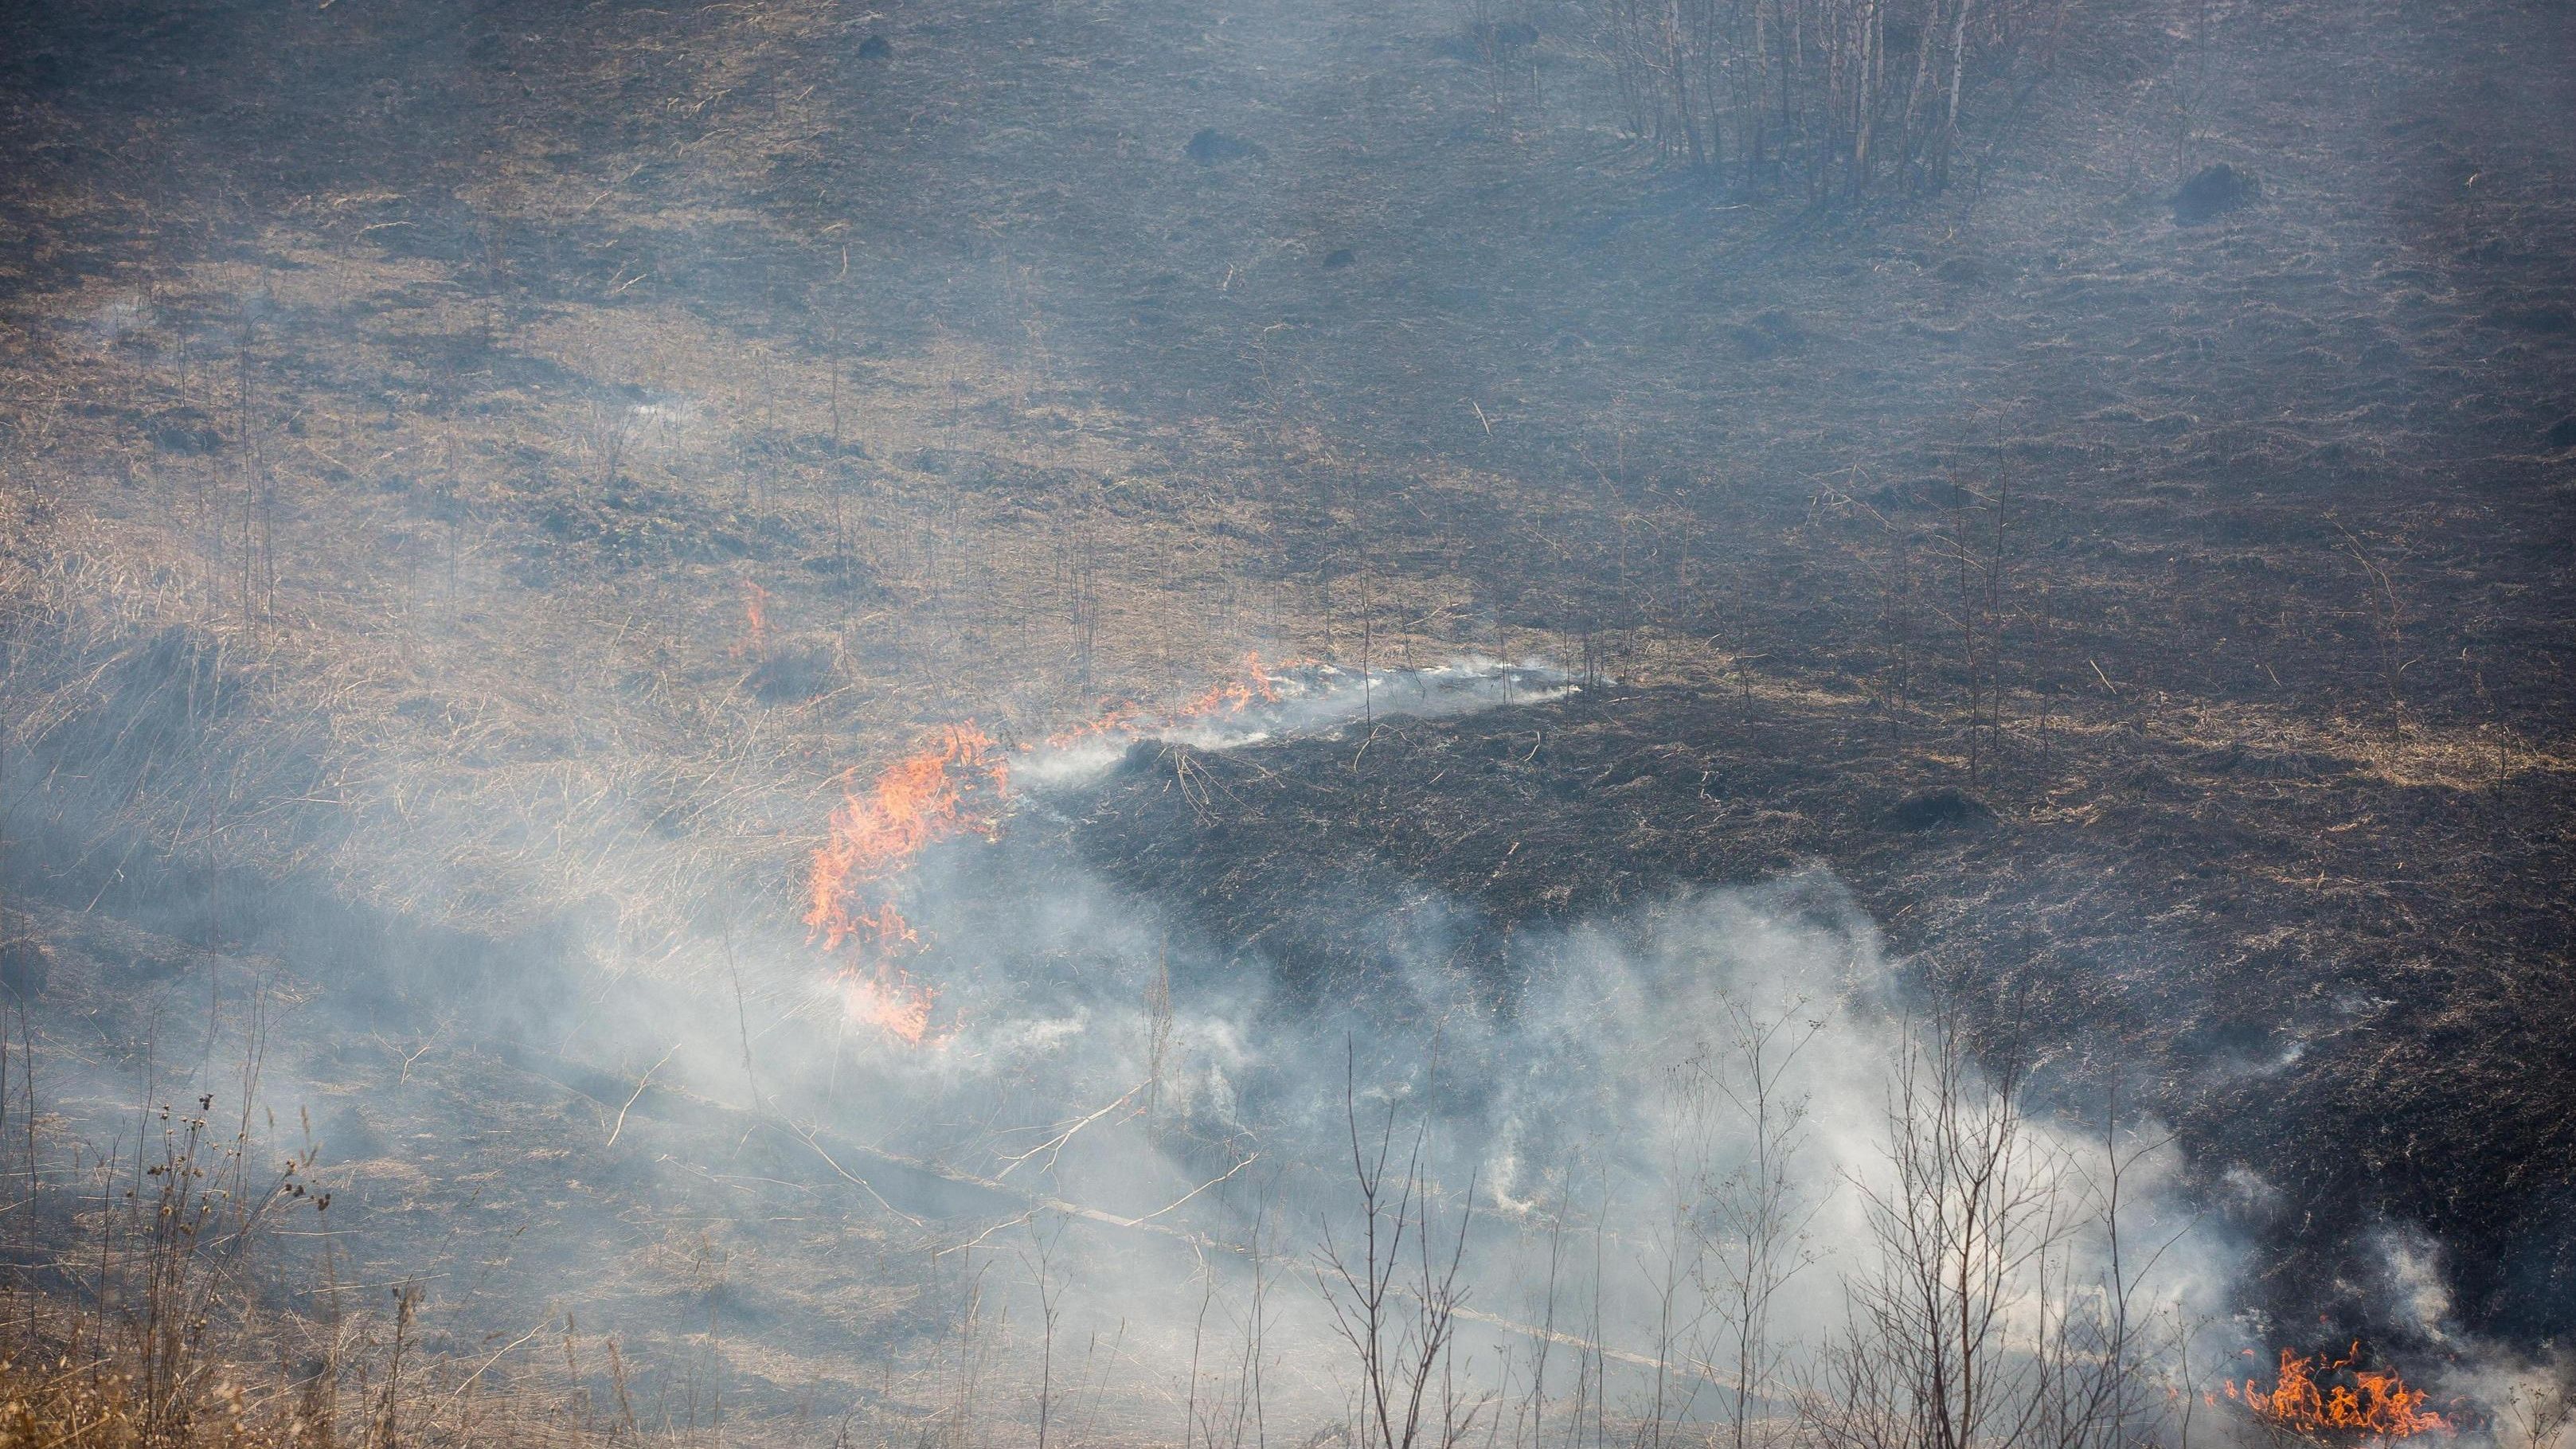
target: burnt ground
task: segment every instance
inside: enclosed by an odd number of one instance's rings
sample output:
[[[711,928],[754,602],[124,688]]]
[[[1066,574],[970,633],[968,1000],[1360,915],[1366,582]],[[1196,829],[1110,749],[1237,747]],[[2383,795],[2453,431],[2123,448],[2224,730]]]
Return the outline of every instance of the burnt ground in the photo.
[[[2403,1334],[2376,1310],[2382,1253],[2372,1229],[2418,1223],[2446,1242],[2464,1318],[2533,1342],[2564,1333],[2575,1297],[2576,1000],[2564,987],[2570,786],[2555,776],[2472,791],[2375,780],[2349,758],[2245,743],[2191,745],[2123,729],[2002,768],[1983,797],[1954,787],[1906,794],[1887,738],[1790,702],[1723,702],[1689,690],[1612,688],[1566,701],[1431,723],[1397,716],[1339,738],[1213,754],[1173,745],[1139,750],[1069,833],[1082,854],[1134,889],[1171,898],[1217,939],[1259,944],[1313,1000],[1369,994],[1382,952],[1409,918],[1508,998],[1515,931],[1595,917],[1699,886],[1752,884],[1823,865],[1852,886],[1919,984],[1970,1003],[1989,1048],[2034,1059],[2061,1107],[2098,1116],[2110,1088],[2178,1127],[2207,1205],[2254,1238],[2258,1299],[2287,1322],[2327,1313],[2355,1333]],[[2279,1192],[2253,1197],[2227,1181],[2243,1168]]]
[[[1221,757],[1139,759],[1074,836],[1090,857],[1321,983],[1366,967],[1297,906],[1303,886],[1400,915],[1434,896],[1473,903],[1488,958],[1520,923],[1823,862],[1847,879],[1921,971],[2028,1025],[2073,1098],[2124,1072],[2182,1127],[2209,1182],[2251,1163],[2279,1197],[2229,1206],[2264,1242],[2272,1307],[2358,1314],[2368,1230],[2384,1217],[2440,1232],[2468,1326],[2532,1340],[2568,1329],[2570,904],[2564,897],[2576,396],[2576,36],[2548,2],[2074,6],[2055,66],[1981,77],[1957,185],[1841,206],[1676,173],[1621,130],[1580,8],[1539,5],[1525,73],[1460,59],[1463,5],[1319,4],[1255,16],[1180,0],[656,8],[342,0],[328,7],[91,3],[18,8],[0,27],[0,236],[11,891],[83,920],[122,913],[225,952],[239,927],[105,884],[227,872],[498,944],[538,938],[604,896],[648,926],[714,890],[784,922],[839,777],[960,716],[1038,734],[1120,697],[1185,697],[1253,650],[1351,661],[1544,652],[1609,681],[1564,704]],[[2177,191],[2217,161],[2255,178],[2246,205],[2187,222]],[[440,1159],[420,1196],[453,1208],[467,1161]],[[771,640],[746,637],[745,584],[768,590]],[[295,968],[337,978],[376,968],[326,951]],[[39,1010],[39,1040],[97,1030]]]

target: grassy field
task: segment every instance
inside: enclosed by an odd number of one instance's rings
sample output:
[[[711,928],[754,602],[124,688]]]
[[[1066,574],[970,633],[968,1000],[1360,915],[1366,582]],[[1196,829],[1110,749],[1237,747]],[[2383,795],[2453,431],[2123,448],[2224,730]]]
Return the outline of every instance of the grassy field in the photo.
[[[1370,924],[1428,892],[1477,914],[1457,961],[1509,995],[1514,934],[1822,865],[1844,879],[1914,975],[1973,1000],[1982,1040],[2029,1044],[2062,1102],[2118,1082],[2179,1132],[2194,1198],[2250,1243],[2245,1307],[2439,1353],[2384,1306],[2388,1231],[2430,1234],[2454,1332],[2529,1349],[2576,1331],[2576,993],[2570,993],[2570,483],[2576,463],[2576,33],[2555,4],[2069,4],[2055,39],[1971,76],[1948,182],[1816,199],[1793,173],[1704,175],[1634,132],[1597,7],[965,0],[933,10],[785,0],[690,7],[70,2],[0,20],[0,758],[11,959],[50,961],[19,1016],[27,1204],[11,1228],[12,1433],[33,1444],[113,1399],[168,1434],[223,1435],[225,1393],[261,1428],[398,1441],[716,1431],[794,1438],[965,1429],[976,1367],[1004,1349],[924,1307],[959,1283],[914,1217],[824,1190],[864,1144],[754,1140],[762,1083],[518,1028],[595,1009],[611,990],[741,1017],[823,1037],[794,957],[809,861],[845,791],[960,720],[1014,747],[1125,707],[1170,708],[1265,661],[1425,667],[1462,654],[1551,660],[1588,686],[1569,699],[1237,750],[1141,752],[1049,831],[1092,870],[1317,997],[1370,989]],[[159,1126],[97,1158],[136,1082],[221,1118],[204,1135],[260,1160],[296,1149],[370,1226],[187,1283],[229,1306],[221,1329],[114,1329],[97,1245],[188,1257],[111,1208]],[[339,1085],[344,1119],[252,1128],[253,1070]],[[2189,224],[2177,188],[2222,161],[2256,182],[2244,206]],[[721,1173],[796,1182],[776,1232],[747,1226]],[[104,1390],[82,1353],[186,1365],[183,1378]],[[1090,1434],[1145,1436],[1148,1408],[1094,1394]],[[475,1366],[536,1321],[557,1367]],[[697,941],[778,949],[712,986]],[[563,1317],[578,1282],[624,1317],[613,1331]],[[323,1314],[303,1292],[326,1270],[368,1290]],[[222,1212],[265,1198],[237,1162]]]

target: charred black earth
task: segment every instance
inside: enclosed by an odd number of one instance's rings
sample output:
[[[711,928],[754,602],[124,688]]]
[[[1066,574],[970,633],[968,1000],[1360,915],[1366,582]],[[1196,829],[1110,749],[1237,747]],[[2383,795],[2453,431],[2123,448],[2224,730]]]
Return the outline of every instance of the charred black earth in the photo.
[[[1907,959],[1909,979],[1972,1004],[1987,1050],[2025,1054],[2062,1107],[2096,1113],[2112,1088],[2177,1126],[2206,1204],[2258,1244],[2252,1298],[2283,1320],[2404,1339],[2370,1307],[2383,1228],[2415,1223],[2444,1242],[2461,1320],[2474,1330],[2533,1344],[2576,1329],[2576,1007],[2563,979],[2570,786],[2551,775],[2480,793],[2375,781],[2359,760],[2243,747],[2190,748],[2123,731],[2013,766],[1979,792],[1909,789],[1887,738],[1791,703],[1610,686],[1561,701],[1430,722],[1393,716],[1339,735],[1219,751],[1139,745],[1067,833],[1101,871],[1277,963],[1309,999],[1371,991],[1375,955],[1400,937],[1436,936],[1508,999],[1515,934],[1696,886],[1749,883],[1822,865],[1847,882]],[[2339,846],[2355,817],[2379,823],[2366,842]]]

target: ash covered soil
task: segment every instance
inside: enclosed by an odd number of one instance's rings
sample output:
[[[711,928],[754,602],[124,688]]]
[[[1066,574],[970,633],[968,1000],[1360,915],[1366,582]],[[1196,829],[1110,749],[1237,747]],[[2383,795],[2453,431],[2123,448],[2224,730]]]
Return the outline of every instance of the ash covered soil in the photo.
[[[1352,662],[1544,653],[1594,681],[1574,699],[1217,753],[1148,747],[1053,827],[1083,860],[1313,993],[1368,990],[1373,945],[1420,922],[1508,997],[1516,931],[1821,865],[1847,881],[1924,978],[1964,990],[2070,1104],[2117,1086],[2179,1125],[2210,1207],[2259,1243],[2262,1302],[2388,1336],[2364,1289],[2375,1232],[2402,1223],[2437,1234],[2463,1324],[2529,1344],[2576,1330],[2576,906],[2567,897],[2576,526],[2576,19],[2555,3],[2073,6],[2055,67],[1984,79],[1955,184],[1841,206],[1682,175],[1627,135],[1575,8],[1540,6],[1525,73],[1460,59],[1464,6],[973,3],[881,13],[839,4],[655,8],[342,2],[317,9],[94,3],[20,8],[0,25],[0,286],[5,347],[8,885],[63,951],[35,1036],[83,1061],[147,1034],[141,971],[202,988],[272,946],[298,978],[384,1014],[384,1040],[304,1043],[358,1092],[427,1091],[486,1124],[427,1144],[355,1105],[349,1130],[463,1263],[497,1259],[457,1210],[506,1197],[523,1222],[606,1183],[651,1249],[638,1294],[706,1293],[710,1249],[600,1141],[652,1054],[621,1055],[578,1102],[503,1073],[504,1011],[455,980],[418,1002],[394,959],[263,926],[262,891],[433,931],[546,1013],[592,989],[577,952],[536,950],[607,895],[648,935],[714,896],[793,933],[796,880],[844,778],[967,716],[1038,738],[1118,700],[1187,697],[1251,651]],[[563,1194],[472,1177],[582,1139]],[[2222,161],[2257,184],[2203,219],[2184,183]],[[829,1176],[791,1142],[763,1163],[798,1203]],[[426,1050],[452,1016],[473,1046]]]
[[[2562,1333],[2576,1271],[2576,1063],[2576,1001],[2533,923],[2565,921],[2570,787],[2553,777],[2477,792],[2375,779],[2362,762],[2298,750],[2192,743],[2113,725],[1982,798],[1948,786],[1910,792],[1887,737],[1798,702],[1612,686],[1568,700],[1432,722],[1395,715],[1343,737],[1224,752],[1141,746],[1064,833],[1082,857],[1132,889],[1171,901],[1203,930],[1275,960],[1306,1001],[1370,999],[1397,951],[1442,955],[1508,1002],[1520,969],[1515,934],[1656,905],[1692,891],[1827,869],[1852,888],[1918,980],[1974,1002],[1989,1049],[2028,1056],[2061,1107],[2098,1113],[2112,1090],[2177,1125],[2206,1206],[2256,1242],[2256,1300],[2290,1323],[2325,1315],[2350,1332],[2398,1333],[2378,1305],[2379,1228],[2419,1223],[2449,1245],[2462,1315],[2502,1333]],[[2249,1170],[2273,1190],[2249,1195],[2230,1175]]]

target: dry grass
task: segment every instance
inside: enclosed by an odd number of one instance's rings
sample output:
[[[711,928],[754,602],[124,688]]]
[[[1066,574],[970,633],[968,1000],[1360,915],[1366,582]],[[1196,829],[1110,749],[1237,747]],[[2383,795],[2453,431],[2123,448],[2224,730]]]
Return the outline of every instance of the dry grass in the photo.
[[[2294,926],[2155,901],[2227,959],[2333,960],[2452,939],[2426,903],[2320,926],[2301,914],[2373,893],[2418,788],[2482,817],[2567,775],[2558,505],[2527,414],[2565,392],[2566,342],[2486,319],[2551,299],[2534,258],[2564,254],[2563,137],[2458,112],[2457,55],[2386,14],[2359,28],[2295,5],[2229,22],[2214,79],[2152,11],[2098,16],[1980,160],[1992,183],[1861,222],[1776,198],[1738,212],[1688,202],[1604,103],[1617,81],[1548,30],[1505,106],[1490,75],[1427,60],[1481,6],[1332,7],[1219,31],[996,0],[945,15],[946,34],[819,3],[609,13],[503,36],[426,126],[396,106],[440,78],[390,62],[385,95],[325,64],[296,89],[253,67],[238,85],[339,116],[158,128],[67,88],[11,114],[31,164],[12,181],[0,562],[9,767],[42,760],[43,804],[10,817],[76,909],[128,864],[283,880],[494,938],[604,901],[644,958],[716,893],[778,922],[840,779],[957,717],[1036,736],[1120,698],[1184,696],[1252,650],[1341,660],[1541,651],[1691,703],[1695,768],[1838,760],[1835,786],[1671,823],[1654,848],[1707,874],[1772,868],[1913,788],[1967,782],[2034,827],[2176,834],[2222,804],[2258,843],[2160,863],[2272,881]],[[66,1311],[13,1356],[22,1399],[85,1414],[138,1402]],[[2178,151],[2255,163],[2281,204],[2239,224],[2184,234],[2162,219]],[[498,1408],[506,1360],[446,1409],[431,1389],[403,1415],[422,1434],[576,1433],[536,1388]],[[261,16],[262,55],[388,54],[410,11]],[[1197,168],[1178,147],[1198,125],[1263,126],[1260,170]],[[294,1425],[294,1376],[233,1375],[252,1434]],[[2010,564],[1982,606],[1960,594],[2010,479]],[[132,40],[163,84],[209,84],[188,42]],[[1679,726],[1567,776],[1573,791],[1682,740]],[[2389,112],[2346,109],[2345,65],[2368,65]],[[848,59],[859,27],[893,28],[897,66]],[[2487,901],[2466,854],[2426,894]],[[769,593],[767,641],[748,647],[743,598]],[[108,52],[130,40],[114,7],[88,6]],[[231,1433],[210,1378],[189,1422]],[[1575,711],[1570,757],[1617,730]],[[359,168],[276,141],[328,134]],[[260,157],[311,163],[318,183],[269,176]]]

